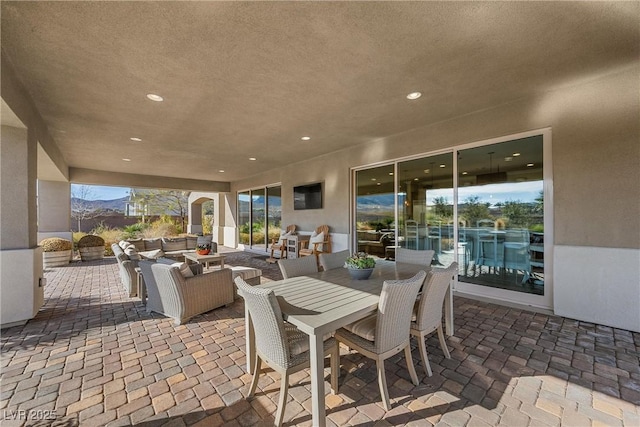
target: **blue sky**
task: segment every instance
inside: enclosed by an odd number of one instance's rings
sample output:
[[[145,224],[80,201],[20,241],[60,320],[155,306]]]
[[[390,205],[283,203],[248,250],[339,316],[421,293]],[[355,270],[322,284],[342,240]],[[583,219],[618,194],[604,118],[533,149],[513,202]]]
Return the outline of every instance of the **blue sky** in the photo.
[[[71,184],[72,197],[75,197],[81,193],[81,188],[86,187],[88,191],[84,192],[87,200],[109,200],[118,199],[129,195],[130,187],[113,187],[105,186],[87,185]]]

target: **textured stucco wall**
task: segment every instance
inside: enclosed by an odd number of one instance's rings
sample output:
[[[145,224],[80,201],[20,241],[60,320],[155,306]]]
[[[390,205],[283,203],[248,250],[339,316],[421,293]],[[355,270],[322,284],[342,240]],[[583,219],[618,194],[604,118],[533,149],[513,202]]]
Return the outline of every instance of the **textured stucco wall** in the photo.
[[[277,182],[282,182],[283,222],[297,224],[302,230],[310,230],[321,223],[330,223],[334,232],[349,233],[349,169],[353,167],[447,148],[511,134],[548,127],[552,128],[552,163],[554,179],[554,226],[555,244],[602,247],[640,248],[640,133],[639,68],[635,65],[604,76],[587,77],[577,82],[567,82],[555,91],[431,125],[388,138],[382,138],[342,151],[276,170],[231,185],[232,192]],[[293,211],[292,188],[297,184],[325,181],[324,208],[320,210]]]

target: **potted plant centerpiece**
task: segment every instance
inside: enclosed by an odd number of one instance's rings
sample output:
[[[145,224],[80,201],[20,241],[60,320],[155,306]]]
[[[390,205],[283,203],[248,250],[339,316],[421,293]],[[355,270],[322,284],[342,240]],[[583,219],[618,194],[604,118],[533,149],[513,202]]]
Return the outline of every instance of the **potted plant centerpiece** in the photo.
[[[66,265],[70,262],[72,251],[72,242],[66,239],[55,237],[43,239],[39,244],[43,250],[43,268],[62,266]]]
[[[78,247],[82,261],[88,261],[99,260],[104,258],[105,250],[105,242],[103,238],[99,236],[93,235],[84,235],[78,242]]]
[[[211,245],[209,243],[206,243],[202,244],[198,244],[196,247],[196,253],[199,255],[207,255],[210,253],[211,249]]]
[[[369,278],[373,271],[375,267],[376,263],[375,259],[364,252],[359,252],[354,254],[347,259],[345,263],[345,267],[349,270],[352,278],[358,280],[365,280]]]

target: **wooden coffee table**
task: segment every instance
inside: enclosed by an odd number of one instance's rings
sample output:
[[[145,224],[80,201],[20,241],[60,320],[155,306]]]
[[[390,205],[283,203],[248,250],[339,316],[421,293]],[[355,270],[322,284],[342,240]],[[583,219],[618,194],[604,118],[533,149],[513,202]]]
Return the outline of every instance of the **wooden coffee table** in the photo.
[[[221,268],[224,268],[225,255],[218,253],[209,254],[205,255],[200,255],[196,253],[189,253],[184,255],[186,263],[189,263],[189,261],[196,263],[204,264],[205,268],[209,268],[209,263],[214,262],[219,262]]]

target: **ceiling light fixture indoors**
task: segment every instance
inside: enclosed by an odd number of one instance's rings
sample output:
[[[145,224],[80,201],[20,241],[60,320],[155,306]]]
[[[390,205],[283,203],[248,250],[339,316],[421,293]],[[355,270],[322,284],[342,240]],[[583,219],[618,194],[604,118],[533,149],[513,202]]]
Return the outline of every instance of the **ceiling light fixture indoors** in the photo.
[[[410,100],[414,100],[419,98],[422,96],[421,92],[411,92],[413,93],[409,93],[406,97]]]
[[[254,157],[250,157],[249,160],[251,161],[255,161],[258,160]]]
[[[150,93],[146,95],[148,99],[149,99],[156,102],[161,102],[165,99],[161,96],[156,94]]]
[[[137,137],[131,137],[130,139],[131,141],[140,142],[142,141],[142,139]]]
[[[224,173],[226,171],[222,170],[217,171],[220,173]]]
[[[126,162],[130,162],[132,160],[128,158],[122,158],[122,160]]]
[[[309,136],[304,136],[300,139],[306,141],[307,141],[311,139]]]

